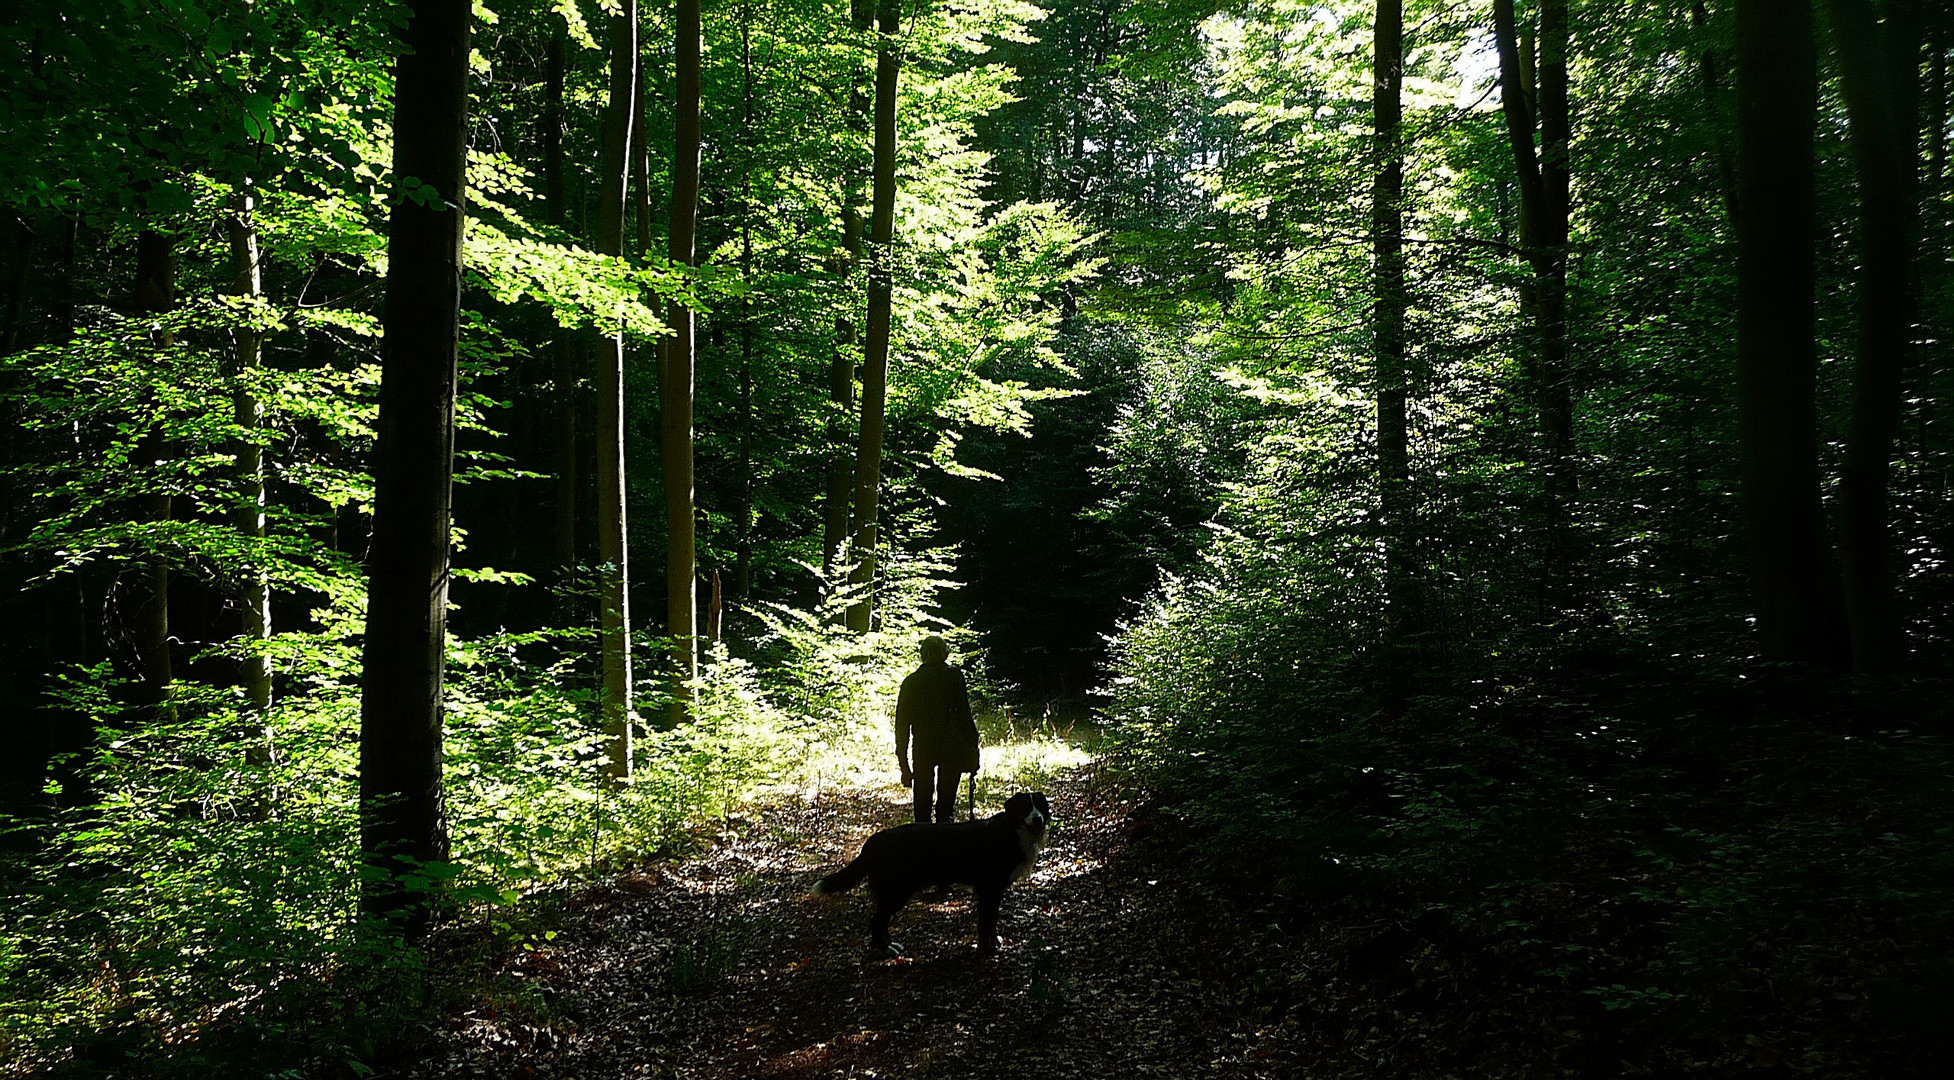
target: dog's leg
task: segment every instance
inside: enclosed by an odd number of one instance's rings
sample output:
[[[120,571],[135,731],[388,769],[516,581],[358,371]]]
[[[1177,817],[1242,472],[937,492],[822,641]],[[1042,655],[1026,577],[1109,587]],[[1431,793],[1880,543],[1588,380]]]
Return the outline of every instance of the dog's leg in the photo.
[[[871,939],[871,952],[886,957],[898,955],[901,947],[892,943],[890,936],[890,926],[893,916],[907,904],[911,895],[910,891],[876,889],[871,882],[875,906],[870,925]]]
[[[977,890],[978,922],[978,949],[981,956],[995,955],[998,947],[998,922],[1004,885],[978,885]]]

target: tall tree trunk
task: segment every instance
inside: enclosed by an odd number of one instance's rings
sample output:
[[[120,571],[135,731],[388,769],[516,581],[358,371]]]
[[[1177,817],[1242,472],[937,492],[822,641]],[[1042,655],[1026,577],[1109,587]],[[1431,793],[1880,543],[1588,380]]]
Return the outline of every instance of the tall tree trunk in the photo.
[[[1568,0],[1541,0],[1541,21],[1538,100],[1541,136],[1540,174],[1543,192],[1539,242],[1540,310],[1538,328],[1543,384],[1541,390],[1542,428],[1549,441],[1548,492],[1557,509],[1560,528],[1566,529],[1567,504],[1576,496],[1577,480],[1573,457],[1571,393],[1566,315],[1566,273],[1569,241],[1571,124],[1567,56],[1569,41]]]
[[[1570,570],[1568,523],[1577,480],[1572,460],[1572,413],[1565,314],[1570,132],[1566,62],[1568,30],[1566,0],[1542,0],[1539,64],[1531,65],[1532,36],[1516,26],[1513,0],[1493,0],[1495,45],[1500,58],[1502,110],[1516,169],[1520,198],[1520,244],[1534,278],[1522,295],[1535,323],[1535,350],[1528,371],[1535,390],[1539,429],[1546,445],[1542,466],[1548,527],[1540,581],[1541,619],[1548,619],[1561,604],[1554,598]],[[1536,113],[1541,146],[1535,149]]]
[[[6,280],[4,328],[0,330],[0,357],[11,355],[18,347],[21,337],[26,292],[38,244],[38,233],[26,215],[22,214],[15,217],[13,242]],[[0,545],[8,539],[13,501],[13,480],[9,470],[21,438],[21,418],[16,401],[4,383],[0,383]]]
[[[864,226],[860,210],[862,178],[852,147],[842,192],[842,250],[837,263],[841,301],[835,317],[836,345],[831,361],[830,399],[837,408],[830,410],[827,437],[829,456],[824,522],[823,582],[833,582],[853,517],[854,467],[855,449],[848,435],[847,418],[854,410],[856,325],[849,312],[853,295],[847,284],[863,253]],[[870,99],[857,78],[850,92],[849,132],[857,140],[868,135]],[[873,23],[873,0],[851,0],[851,28],[858,39],[866,36]]]
[[[648,133],[645,116],[648,89],[643,60],[641,55],[634,74],[636,85],[632,97],[631,147],[630,151],[632,176],[631,181],[633,212],[636,229],[636,256],[641,261],[648,257],[652,238],[649,180]]]
[[[428,184],[440,198],[434,206],[404,199],[392,209],[383,318],[382,375],[374,466],[375,492],[363,661],[360,787],[363,912],[398,921],[410,938],[426,931],[430,906],[402,880],[424,862],[445,860],[448,850],[443,788],[442,684],[449,571],[456,370],[466,186],[467,98],[472,10],[470,0],[416,0],[402,37],[408,49],[397,61],[393,172]]]
[[[751,29],[751,1],[747,0],[741,7],[742,108],[745,157],[741,212],[741,273],[749,288],[743,298],[740,328],[738,481],[739,485],[736,509],[736,552],[734,574],[734,596],[743,602],[749,598],[752,571],[754,470],[752,458],[753,400],[753,303],[751,287],[753,279],[753,175],[757,166],[752,73]],[[715,598],[719,592],[715,573]],[[719,640],[716,632],[708,636]]]
[[[1926,182],[1931,191],[1937,194],[1944,178],[1947,153],[1948,103],[1949,95],[1948,68],[1948,30],[1954,18],[1945,8],[1928,8],[1926,29],[1929,58],[1928,83],[1925,117],[1927,136],[1927,167]]]
[[[139,571],[141,584],[136,588],[131,625],[140,682],[141,704],[160,720],[174,716],[170,699],[173,676],[170,640],[169,599],[170,569],[167,557],[158,549],[145,556]],[[176,262],[173,238],[146,230],[138,236],[135,305],[140,312],[163,313],[173,306]],[[135,510],[138,520],[162,525],[172,518],[172,500],[160,475],[148,480],[152,490],[137,497]],[[170,451],[160,415],[149,418],[153,425],[136,446],[137,470],[154,469],[164,464]],[[173,334],[164,330],[154,337],[154,344],[166,348],[173,344]]]
[[[1870,0],[1827,0],[1858,178],[1861,252],[1858,303],[1858,342],[1849,433],[1840,480],[1840,550],[1853,671],[1863,675],[1880,675],[1899,666],[1904,648],[1895,603],[1888,510],[1890,464],[1900,419],[1902,375],[1911,344],[1912,318],[1910,267],[1915,229],[1920,36],[1917,0],[1887,0],[1883,26]]]
[[[266,489],[262,449],[256,439],[263,412],[253,384],[261,365],[262,334],[253,327],[238,327],[232,331],[233,405],[235,422],[244,434],[236,449],[241,484],[240,501],[234,516],[235,528],[247,546],[255,549],[264,540],[266,524]],[[237,583],[237,600],[241,615],[241,633],[248,651],[240,665],[240,682],[248,709],[263,714],[271,702],[271,663],[263,648],[271,633],[270,587],[265,573],[254,566]],[[255,204],[251,195],[236,194],[232,214],[227,222],[232,294],[253,301],[263,297],[259,239],[253,218]],[[250,560],[255,564],[260,556],[254,551]]]
[[[1377,461],[1391,658],[1386,676],[1395,698],[1406,675],[1405,650],[1416,627],[1408,488],[1407,391],[1405,323],[1408,304],[1402,226],[1403,166],[1402,137],[1403,19],[1402,0],[1378,0],[1375,11],[1373,85],[1373,144],[1377,170],[1372,183],[1373,339],[1378,438]]]
[[[47,684],[53,684],[59,675],[90,662],[89,633],[90,591],[79,573],[56,577],[42,588],[42,613],[48,645]],[[57,697],[47,697],[44,751],[50,777],[60,781],[63,789],[55,805],[84,807],[94,801],[86,773],[79,766],[83,755],[56,757],[87,748],[95,733],[94,719],[84,710],[59,705]],[[50,284],[47,315],[47,341],[59,346],[72,340],[75,323],[75,284],[79,223],[77,214],[61,213],[54,216],[58,262]],[[85,453],[77,428],[70,426],[58,436],[63,452],[78,457]]]
[[[1814,316],[1815,228],[1814,134],[1817,80],[1811,4],[1799,0],[1737,0],[1738,180],[1738,412],[1745,526],[1760,648],[1766,660],[1834,665],[1842,645],[1834,582],[1839,580],[1825,553],[1816,440]]]
[[[871,220],[869,234],[868,305],[862,376],[861,415],[855,486],[850,579],[855,597],[848,610],[847,626],[856,631],[868,631],[873,624],[878,533],[878,511],[886,417],[886,390],[891,331],[893,207],[895,193],[896,101],[900,65],[899,0],[877,0],[876,10],[879,34],[875,90]]]
[[[1713,153],[1717,172],[1718,192],[1728,217],[1734,220],[1736,201],[1735,166],[1723,128],[1721,98],[1723,77],[1716,49],[1709,34],[1707,9],[1704,0],[1692,0],[1691,25],[1699,43],[1698,80],[1703,94],[1705,114],[1712,134]]]
[[[27,214],[21,213],[14,216],[13,242],[7,269],[4,302],[4,316],[0,318],[0,356],[11,355],[18,347],[23,326],[26,293],[38,244],[38,234]]]
[[[695,351],[693,311],[681,303],[673,303],[669,320],[675,333],[666,345],[661,373],[661,444],[668,529],[667,610],[668,632],[672,640],[674,676],[683,684],[697,675],[697,607],[693,423]],[[669,257],[675,265],[696,266],[696,235],[701,159],[701,20],[699,0],[678,0],[675,13],[675,63],[674,146]],[[673,704],[671,716],[674,723],[685,717],[689,690],[681,690]]]
[[[553,551],[566,598],[572,590],[577,562],[576,537],[578,473],[577,422],[579,334],[560,330],[552,346],[552,437],[555,460],[553,484]],[[556,17],[546,49],[545,68],[545,98],[541,133],[545,210],[549,223],[560,228],[568,228],[569,208],[565,190],[563,152],[565,55],[568,42],[567,22]]]
[[[621,783],[631,775],[633,696],[630,648],[629,582],[624,451],[624,399],[625,341],[621,323],[600,344],[597,493],[601,664],[604,684],[603,711],[607,743],[606,777],[611,783]],[[623,254],[625,208],[630,170],[629,154],[639,55],[637,0],[623,0],[620,11],[610,18],[609,100],[604,116],[598,175],[595,248],[601,254],[619,256]]]

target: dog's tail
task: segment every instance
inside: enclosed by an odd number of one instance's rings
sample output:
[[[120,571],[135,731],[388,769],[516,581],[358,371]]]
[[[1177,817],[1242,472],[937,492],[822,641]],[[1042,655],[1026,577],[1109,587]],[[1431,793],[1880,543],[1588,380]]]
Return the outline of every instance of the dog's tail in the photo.
[[[814,885],[811,891],[816,894],[829,894],[845,892],[854,888],[865,880],[869,872],[869,865],[865,852],[843,868],[823,878]]]

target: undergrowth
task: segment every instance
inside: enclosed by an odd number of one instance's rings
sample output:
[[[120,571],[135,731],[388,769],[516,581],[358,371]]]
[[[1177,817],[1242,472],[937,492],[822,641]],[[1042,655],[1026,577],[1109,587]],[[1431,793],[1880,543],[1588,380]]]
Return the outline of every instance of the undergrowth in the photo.
[[[727,816],[758,793],[894,779],[886,715],[926,624],[919,612],[885,609],[890,631],[852,636],[823,619],[781,608],[759,613],[751,639],[753,661],[712,650],[686,724],[640,733],[633,782],[618,791],[604,788],[596,702],[576,659],[590,651],[582,634],[555,632],[450,642],[445,739],[450,862],[428,868],[444,884],[445,917],[431,954],[361,931],[358,923],[357,776],[359,709],[356,643],[347,633],[287,634],[275,639],[287,691],[265,716],[244,716],[229,691],[180,685],[171,717],[137,719],[107,666],[71,673],[58,690],[64,707],[93,720],[98,736],[89,752],[63,762],[38,811],[5,820],[5,894],[0,905],[0,1074],[130,1078],[223,1075],[360,1075],[420,1018],[466,998],[496,998],[487,960],[543,933],[550,904],[570,886],[688,844],[695,825]],[[981,786],[1027,783],[1071,760],[1061,743],[1050,739],[993,763]],[[680,981],[710,980],[737,942],[705,948]],[[664,711],[660,686],[641,686],[640,715]]]
[[[1275,945],[1261,974],[1272,1028],[1367,1030],[1466,994],[1482,1032],[1500,1030],[1558,1067],[1661,1072],[1783,1065],[1824,1075],[1912,1074],[1948,1039],[1936,1018],[1954,1008],[1954,979],[1945,944],[1954,934],[1954,764],[1943,685],[1857,689],[1790,672],[1688,662],[1623,637],[1427,670],[1396,710],[1378,659],[1317,614],[1259,606],[1254,596],[1174,592],[1121,638],[1108,767],[1148,801],[1151,834],[1202,868],[1219,894],[1260,897],[1271,921],[1317,927],[1331,954]],[[1419,1068],[1476,1070],[1491,1052],[1478,1034]]]

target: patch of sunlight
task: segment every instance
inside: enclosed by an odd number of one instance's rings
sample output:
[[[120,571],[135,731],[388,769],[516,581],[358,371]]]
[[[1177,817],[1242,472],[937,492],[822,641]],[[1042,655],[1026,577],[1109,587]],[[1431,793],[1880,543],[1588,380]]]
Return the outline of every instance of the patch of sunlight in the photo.
[[[1065,739],[1042,734],[1036,734],[1020,739],[982,747],[982,768],[977,777],[977,788],[980,816],[991,812],[1013,793],[1020,791],[1043,791],[1063,773],[1093,761],[1093,755],[1084,747]]]
[[[1104,867],[1100,859],[1081,857],[1054,859],[1048,853],[1041,857],[1029,881],[1041,885],[1088,875]]]

